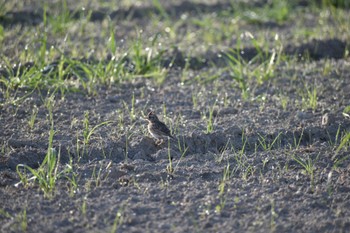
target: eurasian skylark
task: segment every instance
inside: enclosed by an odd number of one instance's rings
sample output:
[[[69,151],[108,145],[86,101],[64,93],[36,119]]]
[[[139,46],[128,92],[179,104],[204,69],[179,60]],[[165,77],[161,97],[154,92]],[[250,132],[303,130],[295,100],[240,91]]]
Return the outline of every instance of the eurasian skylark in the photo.
[[[146,120],[149,122],[148,126],[148,130],[151,135],[156,139],[156,144],[158,145],[162,144],[164,139],[169,138],[173,138],[173,137],[170,132],[170,131],[166,125],[158,119],[157,115],[152,111],[150,111],[147,116]]]

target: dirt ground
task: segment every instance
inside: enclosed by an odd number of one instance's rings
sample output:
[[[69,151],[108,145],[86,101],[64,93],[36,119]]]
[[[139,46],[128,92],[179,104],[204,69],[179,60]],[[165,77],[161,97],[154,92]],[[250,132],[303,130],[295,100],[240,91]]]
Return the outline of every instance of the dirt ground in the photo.
[[[186,48],[179,42],[179,48],[168,49],[161,63],[165,68],[172,62],[164,81],[160,84],[149,78],[139,77],[108,86],[98,85],[93,94],[82,91],[51,94],[47,89],[20,88],[10,94],[19,100],[9,103],[2,85],[0,96],[0,232],[243,232],[348,232],[350,228],[350,162],[348,144],[336,154],[336,150],[343,136],[350,131],[350,120],[344,110],[350,103],[350,65],[348,44],[341,35],[332,35],[306,40],[289,40],[296,25],[288,21],[280,24],[268,22],[241,25],[240,31],[270,31],[284,36],[283,53],[287,56],[300,55],[298,59],[280,62],[274,72],[274,78],[258,85],[253,82],[248,100],[244,99],[229,71],[223,72],[213,81],[204,80],[205,74],[211,74],[227,65],[224,54],[236,43],[235,37],[224,39],[221,45],[213,44],[202,49],[201,41],[187,46],[199,46],[191,57],[186,57]],[[24,186],[16,170],[18,164],[25,164],[33,168],[39,167],[48,152],[50,123],[46,100],[51,98],[53,105],[54,135],[52,148],[60,155],[58,170],[62,172],[51,195],[45,196],[36,181]],[[231,4],[223,1],[214,4],[209,1],[201,3],[180,1],[173,4],[168,3],[166,8],[176,20],[185,14],[217,14]],[[173,132],[174,138],[158,147],[147,131],[147,123],[144,118],[150,108],[154,110]],[[42,22],[41,13],[26,5],[23,12],[18,10],[1,21],[5,31],[17,26],[34,27]],[[120,8],[111,16],[129,15],[130,24],[142,24],[146,34],[153,26],[144,21],[155,8],[136,5],[129,8]],[[108,122],[94,130],[87,144],[83,145],[84,125],[87,112],[90,129],[103,122]],[[258,53],[256,48],[242,44],[242,57],[248,61]],[[313,109],[307,106],[308,91],[317,88],[317,106]],[[2,52],[15,62],[17,58],[10,46],[10,40],[5,38]],[[316,15],[305,13],[305,28],[311,28],[320,22]],[[97,9],[91,18],[91,23],[101,23],[106,15],[106,9]],[[118,37],[127,37],[130,26],[122,21],[118,30]],[[33,127],[27,125],[35,109],[37,113]],[[208,122],[212,118],[213,130],[208,132]],[[0,75],[8,76],[3,68]],[[300,3],[298,7],[310,7]],[[76,178],[76,186],[70,181]]]

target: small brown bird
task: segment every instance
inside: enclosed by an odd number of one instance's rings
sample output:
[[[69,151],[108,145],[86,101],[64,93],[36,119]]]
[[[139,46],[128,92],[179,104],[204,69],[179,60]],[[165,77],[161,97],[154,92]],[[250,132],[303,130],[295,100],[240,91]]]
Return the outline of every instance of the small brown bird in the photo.
[[[150,111],[147,116],[146,120],[149,122],[148,126],[148,130],[151,135],[157,140],[155,144],[159,145],[163,143],[163,139],[168,138],[168,137],[173,138],[173,137],[170,132],[170,131],[166,125],[158,119],[157,115],[152,111]]]

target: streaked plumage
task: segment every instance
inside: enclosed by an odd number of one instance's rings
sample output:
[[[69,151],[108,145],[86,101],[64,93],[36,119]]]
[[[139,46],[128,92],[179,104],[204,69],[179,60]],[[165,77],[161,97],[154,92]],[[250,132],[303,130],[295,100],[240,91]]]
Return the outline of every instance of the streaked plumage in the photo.
[[[166,125],[158,119],[157,115],[152,111],[150,112],[149,112],[146,119],[149,123],[148,126],[148,130],[151,135],[157,140],[155,144],[160,145],[162,142],[163,144],[163,139],[169,138],[167,137],[173,138],[170,131]]]

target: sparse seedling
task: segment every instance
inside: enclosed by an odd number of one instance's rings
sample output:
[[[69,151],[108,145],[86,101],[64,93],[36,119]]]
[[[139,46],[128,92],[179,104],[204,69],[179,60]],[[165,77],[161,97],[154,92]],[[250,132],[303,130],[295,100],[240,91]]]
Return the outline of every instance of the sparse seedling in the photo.
[[[350,106],[348,106],[344,108],[343,113],[342,113],[344,117],[349,118],[350,118]]]
[[[228,164],[224,167],[223,172],[223,176],[221,182],[220,182],[218,190],[219,190],[219,196],[223,195],[225,191],[226,183],[230,178],[232,174],[232,169],[230,168],[230,164]]]
[[[10,213],[5,210],[1,208],[0,209],[0,216],[2,216],[4,218],[12,218],[13,217]]]
[[[34,0],[20,1],[0,0],[0,232],[60,231],[71,232],[212,232],[228,231],[247,232],[269,232],[346,231],[349,224],[348,171],[350,160],[349,54],[350,28],[349,0],[316,0],[212,1],[186,0],[176,1],[154,0],[145,1],[133,0],[111,1],[92,0],[78,1],[58,0],[52,1]],[[157,146],[149,137],[144,114],[149,108],[158,111],[174,137]]]
[[[191,97],[192,95],[192,100],[193,108],[196,109],[197,109],[198,105],[198,97],[195,93],[192,93]]]
[[[207,127],[206,132],[208,134],[213,132],[214,128],[214,122],[215,118],[214,113],[216,106],[217,101],[215,100],[214,104],[209,108],[208,117],[205,115],[204,114],[205,118]]]
[[[87,206],[86,197],[84,197],[81,205],[80,210],[81,214],[85,217],[87,213]]]
[[[127,164],[128,160],[129,143],[129,142],[132,137],[133,137],[134,133],[133,128],[134,130],[135,124],[136,123],[134,123],[125,130],[125,136],[124,134],[125,140],[125,144],[124,155],[125,161]]]
[[[33,109],[32,108],[32,113],[28,122],[29,128],[32,130],[34,128],[35,122],[38,112],[38,109],[35,105]]]
[[[169,141],[168,139],[168,164],[166,168],[167,173],[169,174],[173,174],[174,172],[173,164],[172,159],[173,159],[171,155],[170,139]]]
[[[262,161],[263,165],[263,168],[264,170],[266,166],[269,161],[269,159],[268,158],[264,158]]]
[[[134,122],[136,118],[135,105],[135,95],[133,92],[131,102],[131,107],[129,110],[128,104],[124,101],[123,100],[124,107],[128,113],[130,117],[131,122]]]
[[[58,178],[59,178],[61,174],[58,170],[61,152],[60,154],[60,147],[58,153],[53,146],[53,140],[55,132],[54,130],[53,113],[53,95],[51,95],[45,103],[49,113],[49,118],[50,126],[48,147],[46,155],[43,161],[38,169],[34,169],[28,166],[29,165],[19,164],[17,166],[17,172],[23,184],[27,185],[29,180],[33,180],[38,182],[40,188],[44,193],[45,197],[50,197],[53,193],[56,187],[56,182]],[[28,180],[23,170],[28,170],[33,177]]]
[[[226,151],[231,140],[230,138],[229,138],[226,143],[224,147],[220,149],[221,153],[220,152],[220,157],[215,160],[220,164],[222,162],[225,152]]]
[[[275,202],[272,198],[271,201],[271,217],[270,224],[271,232],[274,232],[276,227],[276,219],[278,216],[277,212],[276,214],[275,206]]]
[[[17,221],[18,221],[21,227],[22,232],[27,232],[28,226],[27,211],[28,210],[24,209],[15,217],[17,217]]]
[[[286,111],[289,102],[289,98],[287,96],[281,95],[279,97],[281,105],[284,111],[285,109]]]
[[[227,183],[230,179],[230,178],[233,174],[234,170],[230,168],[230,164],[229,163],[224,167],[223,172],[222,180],[220,181],[218,189],[219,193],[218,195],[219,199],[219,204],[215,207],[215,211],[219,213],[224,209],[226,202],[226,195],[227,191],[226,187]]]
[[[108,178],[108,173],[105,174],[107,175],[103,175],[105,170],[106,171],[107,171],[111,165],[111,163],[108,163],[105,168],[100,162],[99,166],[95,165],[94,166],[92,172],[91,177],[85,184],[85,189],[88,191],[90,191],[92,187],[98,187],[100,186],[102,181]]]
[[[177,171],[179,164],[189,148],[190,147],[186,146],[184,138],[183,138],[181,143],[180,138],[178,138],[178,148],[181,154],[181,155],[176,164],[175,167],[173,167],[172,160],[170,152],[170,140],[168,140],[168,155],[169,163],[167,167],[167,171],[169,174],[173,174]]]
[[[167,173],[172,175],[176,174],[175,173],[178,169],[178,167],[181,161],[185,155],[188,149],[188,145],[187,147],[183,139],[182,143],[178,137],[178,148],[181,154],[181,155],[177,162],[175,166],[173,164],[173,159],[171,155],[171,151],[170,140],[168,140],[168,164],[166,168]]]
[[[329,141],[328,139],[328,144],[333,147],[334,147],[339,144],[338,143],[338,142],[340,135],[341,124],[340,126],[339,124],[338,129],[334,137],[332,139],[332,137],[328,131],[327,130],[327,134]]]
[[[241,91],[243,100],[247,100],[249,96],[249,88],[248,84],[249,78],[247,72],[247,64],[241,56],[240,57],[239,51],[231,50],[231,53],[226,53],[227,60],[229,69],[230,72],[232,77],[236,83],[236,85]]]
[[[303,128],[298,139],[296,137],[294,132],[293,135],[293,146],[291,145],[290,144],[290,148],[291,150],[294,145],[294,147],[297,151],[298,150],[300,146],[302,140],[304,136],[304,128]]]
[[[89,113],[87,110],[84,115],[83,126],[84,124],[83,137],[83,141],[84,147],[89,144],[90,139],[92,135],[95,131],[95,130],[104,125],[107,125],[113,123],[113,121],[106,121],[94,126],[94,127],[90,129],[89,117]]]
[[[113,227],[112,225],[111,233],[116,233],[119,228],[123,223],[124,221],[124,217],[122,211],[122,209],[121,209],[117,211],[115,218],[113,222]]]
[[[69,164],[66,164],[64,171],[61,173],[65,174],[65,177],[68,181],[67,186],[70,196],[74,196],[76,192],[78,189],[78,180],[79,176],[77,172],[75,171],[74,170],[74,166],[72,158],[70,158],[70,160]]]
[[[314,187],[314,172],[316,168],[315,167],[315,163],[317,162],[319,154],[314,160],[310,158],[310,157],[306,159],[298,156],[296,156],[294,154],[293,159],[295,161],[302,166],[305,171],[308,176],[309,174],[310,182],[310,186],[313,191]]]
[[[59,178],[61,174],[58,170],[60,155],[60,150],[57,154],[54,148],[49,148],[44,160],[38,169],[34,169],[26,165],[21,164],[17,165],[17,172],[23,184],[27,185],[30,180],[38,181],[39,187],[43,191],[45,196],[48,197],[52,196],[54,189],[55,191],[56,183],[57,179]],[[23,170],[27,170],[28,170],[33,177],[28,179],[25,174]],[[49,139],[53,138],[53,134],[52,132]],[[19,168],[24,168],[22,170]]]
[[[336,154],[338,154],[341,149],[345,148],[347,150],[350,146],[350,131],[348,134],[347,132],[341,140],[341,142],[336,151]]]
[[[258,133],[259,137],[258,141],[259,141],[260,146],[262,147],[264,151],[271,150],[275,144],[279,142],[279,146],[280,144],[280,139],[279,141],[280,136],[282,133],[283,132],[279,132],[279,134],[275,137],[273,141],[271,142],[268,140],[262,135]]]

